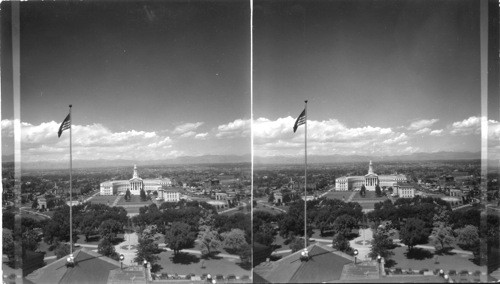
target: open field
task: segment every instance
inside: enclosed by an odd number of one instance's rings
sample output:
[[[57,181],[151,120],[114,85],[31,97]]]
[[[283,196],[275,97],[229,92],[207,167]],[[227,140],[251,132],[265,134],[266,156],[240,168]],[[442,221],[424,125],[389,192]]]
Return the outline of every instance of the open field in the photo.
[[[245,275],[250,276],[252,272],[248,269],[243,269],[239,264],[239,260],[226,258],[208,259],[202,260],[199,254],[185,253],[181,253],[175,257],[173,256],[173,252],[169,251],[170,252],[163,252],[159,254],[160,259],[157,263],[162,267],[158,273],[165,273],[172,275],[176,273],[179,275],[186,275],[192,273],[199,276],[205,273],[213,275],[222,274],[225,278],[229,274],[233,274],[238,277]]]
[[[96,204],[103,204],[110,205],[116,200],[117,196],[107,196],[95,195],[90,201],[91,203]]]
[[[352,191],[329,191],[325,196],[326,198],[333,199],[337,199],[341,200],[346,201],[352,193]]]
[[[426,269],[433,270],[438,269],[442,269],[446,272],[454,269],[457,273],[463,270],[473,272],[480,269],[480,267],[471,261],[472,255],[468,254],[458,254],[452,253],[448,254],[438,255],[438,262],[436,265],[434,257],[435,255],[433,251],[419,248],[414,248],[415,252],[411,255],[407,255],[407,247],[398,247],[393,250],[394,254],[390,259],[394,261],[394,263],[389,262],[386,266],[392,268],[411,269],[415,270]]]
[[[122,196],[117,204],[117,206],[124,205],[140,205],[144,206],[145,205],[149,205],[153,203],[154,202],[150,200],[144,201],[142,201],[139,195],[131,195],[131,197],[130,201],[125,201],[124,197]]]
[[[366,191],[366,195],[363,197],[360,196],[360,191],[356,191],[356,192],[353,198],[353,201],[362,200],[368,200],[383,201],[387,199],[387,196],[377,197],[375,191]]]

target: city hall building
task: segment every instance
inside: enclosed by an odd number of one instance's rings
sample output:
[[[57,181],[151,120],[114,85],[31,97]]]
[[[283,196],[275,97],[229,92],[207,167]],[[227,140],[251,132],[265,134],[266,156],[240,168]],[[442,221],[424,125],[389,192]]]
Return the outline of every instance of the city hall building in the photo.
[[[373,172],[372,160],[369,164],[368,174],[363,176],[346,176],[335,179],[335,191],[359,190],[364,185],[367,191],[375,191],[375,187],[378,185],[381,187],[391,187],[395,185],[399,182],[407,182],[406,176],[401,174],[393,175],[378,175]]]
[[[100,184],[100,195],[108,195],[125,194],[127,190],[130,190],[131,195],[140,195],[140,192],[143,188],[145,192],[151,191],[157,191],[161,189],[165,186],[169,187],[173,185],[169,178],[155,179],[144,179],[140,178],[138,174],[136,165],[134,165],[133,177],[129,180],[123,180],[107,181]]]

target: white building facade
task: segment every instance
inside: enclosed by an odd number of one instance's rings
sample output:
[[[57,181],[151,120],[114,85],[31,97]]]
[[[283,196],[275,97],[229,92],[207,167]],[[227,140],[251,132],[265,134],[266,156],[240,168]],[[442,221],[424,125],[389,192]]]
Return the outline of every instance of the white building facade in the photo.
[[[172,186],[172,182],[169,178],[157,179],[144,179],[140,178],[138,174],[136,165],[134,165],[134,170],[132,179],[126,180],[107,181],[100,184],[100,195],[110,195],[125,194],[127,190],[130,190],[131,195],[140,195],[140,192],[143,188],[146,192],[149,191],[157,191],[163,187],[167,187]]]
[[[364,185],[367,191],[375,191],[375,188],[378,184],[381,188],[382,186],[388,187],[395,186],[399,182],[406,182],[407,180],[406,176],[401,174],[393,175],[377,175],[373,170],[372,161],[370,161],[369,164],[368,174],[364,176],[346,176],[337,178],[335,182],[335,190],[337,191],[360,190],[363,185]]]

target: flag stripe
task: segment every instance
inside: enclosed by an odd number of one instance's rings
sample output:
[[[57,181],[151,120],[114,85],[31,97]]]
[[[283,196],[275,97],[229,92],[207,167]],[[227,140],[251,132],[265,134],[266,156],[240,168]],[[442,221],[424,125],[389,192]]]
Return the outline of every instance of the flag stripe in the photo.
[[[66,118],[64,120],[60,126],[58,133],[58,137],[60,137],[63,131],[69,129],[70,129],[71,123],[71,118],[69,113]]]
[[[306,120],[306,116],[305,109],[304,109],[297,119],[295,123],[293,128],[294,132],[295,133],[298,127],[299,126],[303,124],[305,124]]]

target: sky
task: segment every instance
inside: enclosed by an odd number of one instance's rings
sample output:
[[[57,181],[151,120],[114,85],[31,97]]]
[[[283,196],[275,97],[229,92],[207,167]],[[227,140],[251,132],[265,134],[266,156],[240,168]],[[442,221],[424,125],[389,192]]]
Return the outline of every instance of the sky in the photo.
[[[402,155],[420,152],[461,151],[481,151],[481,124],[488,124],[490,147],[500,153],[500,125],[498,116],[483,117],[481,111],[479,13],[479,3],[474,0],[440,1],[400,0],[253,0],[253,27],[250,27],[250,1],[202,0],[196,1],[129,1],[21,2],[21,98],[21,136],[22,162],[68,160],[69,132],[57,138],[57,129],[72,105],[73,159],[130,159],[139,161],[168,159],[183,156],[218,155],[249,155],[253,149],[255,156],[301,156],[304,152],[304,125],[293,134],[293,123],[308,101],[308,155]],[[1,103],[2,155],[13,155],[14,118],[10,65],[10,26],[7,17],[2,17],[2,99]],[[2,14],[9,15],[8,2],[2,2]],[[487,107],[498,109],[498,99]]]
[[[479,1],[351,1],[269,1],[255,0],[254,5],[254,78],[253,82],[254,150],[256,156],[303,155],[305,126],[301,126],[294,134],[292,128],[295,120],[304,108],[307,99],[307,152],[313,155],[401,155],[420,152],[459,151],[481,151],[481,121],[488,122],[491,141],[499,142],[500,134],[498,119],[481,117],[479,10]],[[490,106],[498,110],[498,105]]]
[[[228,154],[245,155],[250,154],[250,67],[250,3],[245,1],[104,1],[60,2],[22,2],[20,10],[21,104],[21,136],[22,162],[67,160],[69,155],[69,130],[58,139],[57,132],[72,103],[72,133],[73,159],[119,159],[152,160],[174,158],[179,156],[224,155]],[[12,89],[8,72],[4,72],[2,88],[2,150],[4,155],[12,154],[13,114]],[[2,36],[10,33],[5,24]],[[4,51],[2,61],[10,63]]]

